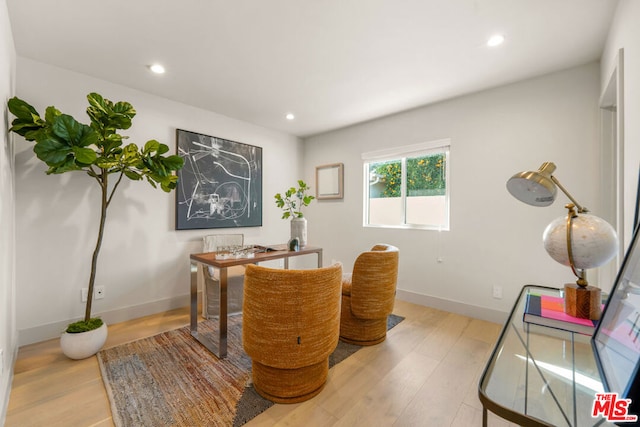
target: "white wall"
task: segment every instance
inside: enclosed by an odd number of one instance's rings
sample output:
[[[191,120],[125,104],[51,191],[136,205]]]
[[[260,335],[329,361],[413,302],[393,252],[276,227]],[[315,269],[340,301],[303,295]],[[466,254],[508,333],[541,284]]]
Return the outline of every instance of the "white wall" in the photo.
[[[86,123],[86,94],[95,91],[114,101],[129,101],[138,112],[131,129],[123,133],[130,136],[129,142],[143,143],[150,139],[157,139],[175,149],[175,129],[179,128],[263,147],[263,227],[237,229],[174,231],[175,194],[155,190],[145,182],[124,182],[111,205],[95,283],[106,287],[106,299],[94,301],[94,313],[111,323],[187,304],[189,277],[188,254],[201,251],[201,237],[206,234],[225,232],[243,232],[247,242],[272,244],[287,241],[289,234],[288,223],[280,219],[281,214],[273,201],[273,195],[295,183],[298,178],[302,143],[294,137],[93,78],[22,58],[17,59],[17,95],[33,105],[43,114],[46,106],[52,105]],[[82,317],[85,308],[80,298],[80,289],[87,286],[91,253],[95,244],[99,214],[99,194],[95,182],[81,172],[52,176],[45,175],[46,166],[35,157],[29,143],[17,136],[16,145],[17,242],[17,319],[21,345],[57,336],[68,322]]]
[[[616,65],[619,49],[624,49],[624,149],[624,186],[623,190],[624,198],[624,247],[626,248],[631,240],[638,182],[638,175],[640,168],[640,108],[640,25],[640,2],[633,0],[620,0],[612,24],[601,62],[601,87],[603,92]]]
[[[523,204],[509,195],[505,186],[507,179],[518,171],[536,169],[545,161],[554,161],[558,168],[555,175],[580,202],[597,214],[600,201],[598,149],[599,145],[599,66],[593,64],[470,95],[310,138],[305,141],[304,169],[307,179],[315,185],[312,176],[317,165],[344,161],[344,201],[317,201],[308,212],[310,242],[325,247],[325,260],[340,260],[350,269],[357,254],[377,242],[394,244],[400,248],[399,296],[403,299],[499,321],[510,308],[522,286],[531,283],[560,287],[566,282],[575,281],[570,270],[554,262],[544,250],[541,237],[544,229],[550,221],[567,213],[563,206],[567,201],[562,194],[552,207],[536,208]],[[362,228],[363,180],[361,153],[396,146],[409,145],[443,138],[451,138],[450,166],[451,178],[451,231],[401,230]],[[503,299],[494,299],[491,293],[494,285],[503,287]]]
[[[15,52],[7,8],[6,0],[0,0],[0,65],[0,109],[2,116],[0,123],[0,351],[2,355],[0,359],[0,425],[4,424],[9,397],[13,366],[17,350],[17,340],[15,314],[15,262],[14,215],[15,203],[13,153],[13,146],[8,134],[8,112],[6,107],[8,99],[12,97],[14,92]]]

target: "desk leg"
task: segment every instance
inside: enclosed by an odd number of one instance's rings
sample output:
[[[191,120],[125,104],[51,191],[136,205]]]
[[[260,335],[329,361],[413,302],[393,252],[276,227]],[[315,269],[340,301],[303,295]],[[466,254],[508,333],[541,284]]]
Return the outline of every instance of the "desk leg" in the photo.
[[[197,333],[197,317],[198,313],[197,300],[197,277],[198,263],[192,261],[190,264],[190,330],[192,335]]]
[[[284,269],[289,269],[289,257],[284,257]]]
[[[317,253],[318,261],[318,268],[322,268],[323,266],[323,259],[322,250],[321,250]]]
[[[220,271],[219,308],[219,355],[218,353],[219,358],[225,358],[227,355],[227,334],[228,330],[227,326],[228,316],[228,303],[227,299],[228,291],[228,273],[227,268],[222,268]]]
[[[190,335],[211,352],[219,358],[225,358],[227,354],[227,268],[221,269],[220,276],[219,300],[220,304],[219,328],[218,345],[206,336],[199,335],[197,328],[198,321],[197,292],[197,277],[198,263],[192,261],[190,268],[191,277],[190,290]]]

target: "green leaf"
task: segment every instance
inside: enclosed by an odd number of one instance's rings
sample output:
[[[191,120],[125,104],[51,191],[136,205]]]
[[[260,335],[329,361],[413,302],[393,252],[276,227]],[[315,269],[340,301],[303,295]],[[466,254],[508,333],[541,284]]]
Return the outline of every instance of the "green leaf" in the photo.
[[[142,151],[144,155],[145,154],[148,154],[152,152],[158,151],[160,144],[158,141],[154,140],[149,140],[145,145]]]
[[[112,110],[115,114],[111,116],[113,123],[117,123],[118,129],[127,129],[131,127],[133,118],[136,114],[136,111],[130,103],[120,101],[122,102],[118,102],[114,105]]]
[[[136,113],[135,109],[127,102],[119,102],[114,105],[110,100],[104,98],[100,95],[96,93],[92,93],[87,96],[90,105],[87,109],[87,113],[91,119],[93,127],[101,133],[107,135],[115,132],[115,129],[128,129],[132,123],[132,119]]]
[[[8,108],[11,113],[18,118],[25,121],[29,121],[34,122],[34,118],[39,118],[40,116],[38,112],[31,105],[17,97],[14,97],[8,100]]]
[[[120,165],[120,162],[112,158],[98,157],[95,162],[96,166],[97,166],[103,169],[109,169],[114,168]]]
[[[129,179],[136,180],[140,180],[142,179],[142,175],[136,172],[129,169],[125,169],[124,171],[125,177],[126,175]]]
[[[175,189],[177,183],[178,177],[174,175],[169,175],[161,177],[153,176],[154,180],[160,183],[161,189],[166,192],[170,192],[173,189]]]
[[[36,143],[33,149],[39,159],[43,161],[50,166],[56,166],[64,162],[68,154],[72,152],[72,148],[53,137],[51,137]]]
[[[60,174],[71,171],[82,170],[82,167],[76,164],[75,157],[69,154],[61,164],[55,166],[51,166],[49,170],[45,173],[50,174]]]
[[[65,142],[69,145],[84,147],[97,143],[98,138],[98,134],[88,126],[76,121],[71,115],[62,114],[55,117],[52,126],[52,131],[60,140]]]
[[[48,133],[48,132],[47,128],[43,127],[39,127],[28,131],[24,136],[26,140],[31,141],[39,141],[47,137]]]
[[[51,106],[46,109],[45,114],[45,121],[50,122],[50,123],[54,121],[56,117],[60,116],[62,113],[54,107],[52,106]]]
[[[43,126],[35,124],[31,121],[24,121],[20,119],[13,119],[12,126],[9,130],[18,134],[24,137],[29,141],[33,141],[36,140],[35,136],[39,135],[41,131],[45,129]]]
[[[166,153],[169,151],[169,147],[165,144],[159,144],[159,147],[157,151],[159,155],[161,155]],[[178,157],[180,156],[175,156]]]
[[[44,138],[44,132],[40,132],[47,128],[47,123],[42,119],[37,111],[28,103],[16,97],[12,97],[8,102],[8,110],[17,118],[12,121],[12,126],[9,130],[22,136],[29,141],[38,140],[35,138]]]
[[[163,159],[163,165],[168,169],[172,171],[176,171],[181,169],[184,165],[184,159],[181,157],[177,155],[173,155],[167,157]]]
[[[138,148],[135,144],[131,143],[127,145],[126,145],[123,150],[123,154],[126,156],[138,155]]]
[[[91,108],[95,111],[100,113],[102,115],[107,115],[107,110],[105,100],[100,94],[95,93],[91,93],[87,95],[87,99],[89,103]]]
[[[97,144],[98,146],[102,148],[104,155],[115,155],[121,153],[122,149],[119,147],[122,145],[122,141],[124,137],[118,134],[114,133],[109,135],[102,139],[102,142]]]
[[[73,149],[76,159],[76,161],[86,166],[94,163],[97,159],[97,155],[95,151],[89,148],[77,147],[74,146]]]
[[[146,178],[149,184],[153,186],[151,187],[157,188],[157,187],[156,183],[152,180],[150,176],[146,176]]]

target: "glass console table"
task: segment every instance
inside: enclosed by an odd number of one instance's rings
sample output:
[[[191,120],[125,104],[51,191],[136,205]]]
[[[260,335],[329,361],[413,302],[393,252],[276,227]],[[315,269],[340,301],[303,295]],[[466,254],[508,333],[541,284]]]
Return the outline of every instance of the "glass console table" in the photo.
[[[527,293],[561,296],[562,290],[542,286],[526,285],[522,290],[503,329],[479,382],[479,397],[483,407],[483,425],[487,426],[487,410],[505,419],[523,426],[612,426],[603,417],[595,418],[591,416],[595,393],[603,390],[590,341],[591,337],[577,333],[524,322],[523,317]]]

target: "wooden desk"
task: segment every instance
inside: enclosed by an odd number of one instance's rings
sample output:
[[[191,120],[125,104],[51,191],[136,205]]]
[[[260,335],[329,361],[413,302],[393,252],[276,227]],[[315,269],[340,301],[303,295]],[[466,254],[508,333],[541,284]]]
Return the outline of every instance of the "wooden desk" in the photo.
[[[277,250],[257,253],[251,258],[224,259],[216,259],[215,252],[195,254],[190,254],[190,271],[191,275],[190,288],[190,330],[193,337],[215,355],[219,358],[225,358],[227,354],[227,268],[234,266],[250,264],[257,264],[261,262],[280,259],[284,259],[284,268],[289,269],[289,258],[311,254],[317,254],[317,264],[318,268],[322,267],[322,248],[307,246],[298,251],[289,251],[286,245],[273,245],[268,247]],[[197,329],[197,318],[198,314],[197,303],[197,273],[198,265],[210,266],[220,270],[219,291],[219,316],[218,343],[204,336],[199,335]]]

